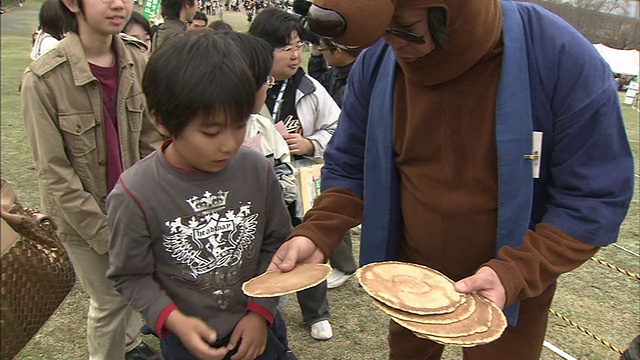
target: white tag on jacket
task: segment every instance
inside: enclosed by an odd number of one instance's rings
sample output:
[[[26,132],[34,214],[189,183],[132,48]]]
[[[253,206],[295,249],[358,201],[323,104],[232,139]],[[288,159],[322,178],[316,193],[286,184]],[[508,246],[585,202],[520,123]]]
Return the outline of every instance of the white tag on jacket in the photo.
[[[532,170],[533,178],[539,178],[540,174],[540,168],[541,158],[542,150],[541,152],[543,133],[541,132],[534,131],[533,134],[532,156],[533,154],[532,163]]]

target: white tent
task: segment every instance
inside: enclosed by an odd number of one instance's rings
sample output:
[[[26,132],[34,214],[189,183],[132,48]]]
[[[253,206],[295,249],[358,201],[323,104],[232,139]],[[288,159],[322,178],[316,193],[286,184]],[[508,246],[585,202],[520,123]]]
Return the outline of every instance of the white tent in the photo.
[[[602,44],[593,44],[596,49],[610,66],[613,73],[618,73],[624,75],[640,75],[640,52],[636,50],[621,50],[608,47]]]

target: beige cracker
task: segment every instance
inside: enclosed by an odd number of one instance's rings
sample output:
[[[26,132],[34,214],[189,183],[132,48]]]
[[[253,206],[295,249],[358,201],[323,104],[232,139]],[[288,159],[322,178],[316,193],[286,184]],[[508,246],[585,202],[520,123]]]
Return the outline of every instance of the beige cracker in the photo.
[[[294,293],[317,285],[328,278],[332,268],[327,264],[299,264],[292,271],[284,273],[278,270],[266,272],[243,283],[242,288],[243,292],[248,296],[253,297],[274,297]]]
[[[468,317],[460,321],[447,324],[425,324],[393,318],[392,319],[400,325],[416,333],[421,333],[429,336],[448,337],[446,338],[464,336],[484,332],[488,330],[492,320],[492,313],[490,305],[487,301],[482,301],[478,295],[472,294],[476,303],[476,310]]]
[[[487,344],[498,339],[503,333],[507,325],[506,319],[502,311],[495,304],[488,300],[481,297],[480,302],[484,302],[489,303],[492,315],[491,325],[487,331],[466,336],[456,337],[443,337],[431,335],[414,333],[417,337],[428,339],[444,345],[456,345],[464,347],[470,347]]]
[[[384,312],[391,317],[403,320],[417,322],[417,323],[434,324],[448,324],[460,321],[469,317],[476,309],[476,302],[472,296],[464,294],[463,298],[464,300],[462,304],[451,313],[428,315],[419,315],[407,312],[390,307],[383,303],[375,299],[372,299],[374,304]]]
[[[421,265],[391,261],[368,264],[359,269],[356,273],[358,279],[363,288],[369,295],[387,305],[397,309],[421,315],[440,314],[452,312],[462,303],[462,295],[454,290],[454,283],[440,272]]]

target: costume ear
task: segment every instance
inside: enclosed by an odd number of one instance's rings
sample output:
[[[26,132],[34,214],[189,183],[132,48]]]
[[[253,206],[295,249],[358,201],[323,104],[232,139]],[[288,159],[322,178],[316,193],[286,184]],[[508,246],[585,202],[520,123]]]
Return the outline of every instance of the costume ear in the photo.
[[[330,37],[332,41],[346,46],[363,47],[375,43],[385,32],[390,23],[395,11],[395,0],[315,0],[309,11],[308,18],[311,29],[319,35]]]

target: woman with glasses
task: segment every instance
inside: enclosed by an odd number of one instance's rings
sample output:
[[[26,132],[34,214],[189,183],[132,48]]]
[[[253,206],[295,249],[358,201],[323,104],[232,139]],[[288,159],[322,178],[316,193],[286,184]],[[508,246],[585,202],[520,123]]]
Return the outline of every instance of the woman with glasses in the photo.
[[[322,162],[325,149],[335,130],[340,113],[340,109],[322,85],[304,72],[301,67],[303,42],[300,36],[302,30],[294,16],[273,6],[261,11],[252,22],[249,33],[264,39],[273,47],[273,63],[271,74],[275,79],[276,83],[267,93],[266,103],[274,123],[284,125],[288,131],[283,136],[294,159],[294,166],[300,167]],[[327,285],[324,281],[322,284],[297,294],[305,324],[311,325],[311,336],[318,340],[326,340],[332,337],[332,330],[329,321],[329,306],[327,298]],[[301,215],[297,210],[296,201],[289,207],[293,226],[299,225]]]
[[[260,114],[265,102],[268,89],[272,88],[275,83],[275,78],[269,74],[271,70],[273,61],[271,46],[264,40],[250,34],[231,31],[221,31],[222,36],[228,37],[237,44],[246,59],[255,81],[256,93],[254,110],[248,121],[243,146],[251,148],[263,154],[270,161],[279,181],[284,201],[288,205],[295,201],[297,193],[295,175],[291,162],[291,158],[287,144],[270,119]]]

